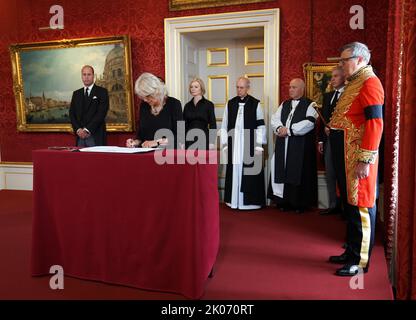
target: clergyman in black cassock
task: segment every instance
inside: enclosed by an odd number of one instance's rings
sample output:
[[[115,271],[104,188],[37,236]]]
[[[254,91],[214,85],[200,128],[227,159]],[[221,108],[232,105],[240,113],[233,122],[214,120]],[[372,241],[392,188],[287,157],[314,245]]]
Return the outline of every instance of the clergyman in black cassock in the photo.
[[[313,106],[314,102],[303,96],[305,85],[303,79],[293,79],[290,83],[289,93],[292,99],[284,101],[272,116],[271,121],[272,131],[276,134],[275,151],[272,157],[271,164],[271,178],[269,186],[268,194],[271,199],[275,200],[278,206],[284,210],[292,209],[298,212],[302,212],[306,209],[317,205],[317,177],[315,131],[315,124],[318,114]]]
[[[250,82],[248,78],[240,77],[237,82],[237,96],[227,102],[224,113],[221,129],[221,144],[223,149],[227,154],[226,174],[224,196],[224,202],[233,209],[248,210],[258,209],[265,205],[265,185],[263,163],[262,159],[264,150],[262,145],[266,143],[265,126],[262,108],[259,100],[249,95]]]

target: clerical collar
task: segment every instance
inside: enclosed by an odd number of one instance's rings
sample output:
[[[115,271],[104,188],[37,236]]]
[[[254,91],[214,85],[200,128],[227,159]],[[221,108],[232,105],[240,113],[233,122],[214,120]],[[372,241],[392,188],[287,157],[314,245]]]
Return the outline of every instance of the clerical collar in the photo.
[[[248,95],[247,95],[243,98],[239,97],[239,101],[238,99],[239,103],[246,103],[248,99]]]

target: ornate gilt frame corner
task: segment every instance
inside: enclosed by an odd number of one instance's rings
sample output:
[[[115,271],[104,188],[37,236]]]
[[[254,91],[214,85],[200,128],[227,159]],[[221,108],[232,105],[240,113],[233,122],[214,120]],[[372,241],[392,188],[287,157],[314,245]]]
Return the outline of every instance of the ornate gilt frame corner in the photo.
[[[253,3],[269,2],[275,0],[169,0],[169,11],[173,11],[196,9],[214,7],[224,6],[237,5]]]

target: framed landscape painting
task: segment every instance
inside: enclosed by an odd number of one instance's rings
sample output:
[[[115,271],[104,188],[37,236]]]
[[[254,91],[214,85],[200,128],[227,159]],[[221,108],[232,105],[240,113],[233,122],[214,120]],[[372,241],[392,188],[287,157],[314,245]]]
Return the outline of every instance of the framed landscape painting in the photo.
[[[129,36],[115,36],[109,37],[62,40],[34,43],[16,44],[10,46],[13,77],[13,83],[17,115],[17,131],[40,132],[72,131],[69,116],[69,110],[72,93],[83,86],[81,78],[81,68],[85,65],[92,65],[95,71],[94,75],[96,84],[108,89],[110,106],[106,119],[107,131],[134,131],[134,125],[130,41]]]

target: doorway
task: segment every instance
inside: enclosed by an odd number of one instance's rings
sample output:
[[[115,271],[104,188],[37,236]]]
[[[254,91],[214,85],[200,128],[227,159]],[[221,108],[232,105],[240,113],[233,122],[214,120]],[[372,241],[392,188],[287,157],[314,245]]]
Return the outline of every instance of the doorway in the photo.
[[[261,100],[266,125],[267,135],[265,177],[269,177],[269,166],[268,155],[273,152],[273,135],[269,127],[270,117],[277,107],[279,99],[279,9],[262,10],[173,18],[165,19],[165,78],[169,94],[179,99],[183,105],[190,100],[188,89],[189,82],[194,76],[198,76],[205,82],[207,91],[206,97],[214,102],[217,121],[217,126],[221,125],[225,102],[236,95],[235,88],[236,79],[240,76],[247,76],[251,82],[251,89],[250,94]],[[219,175],[219,189],[222,197],[224,181],[224,175],[221,169]]]

